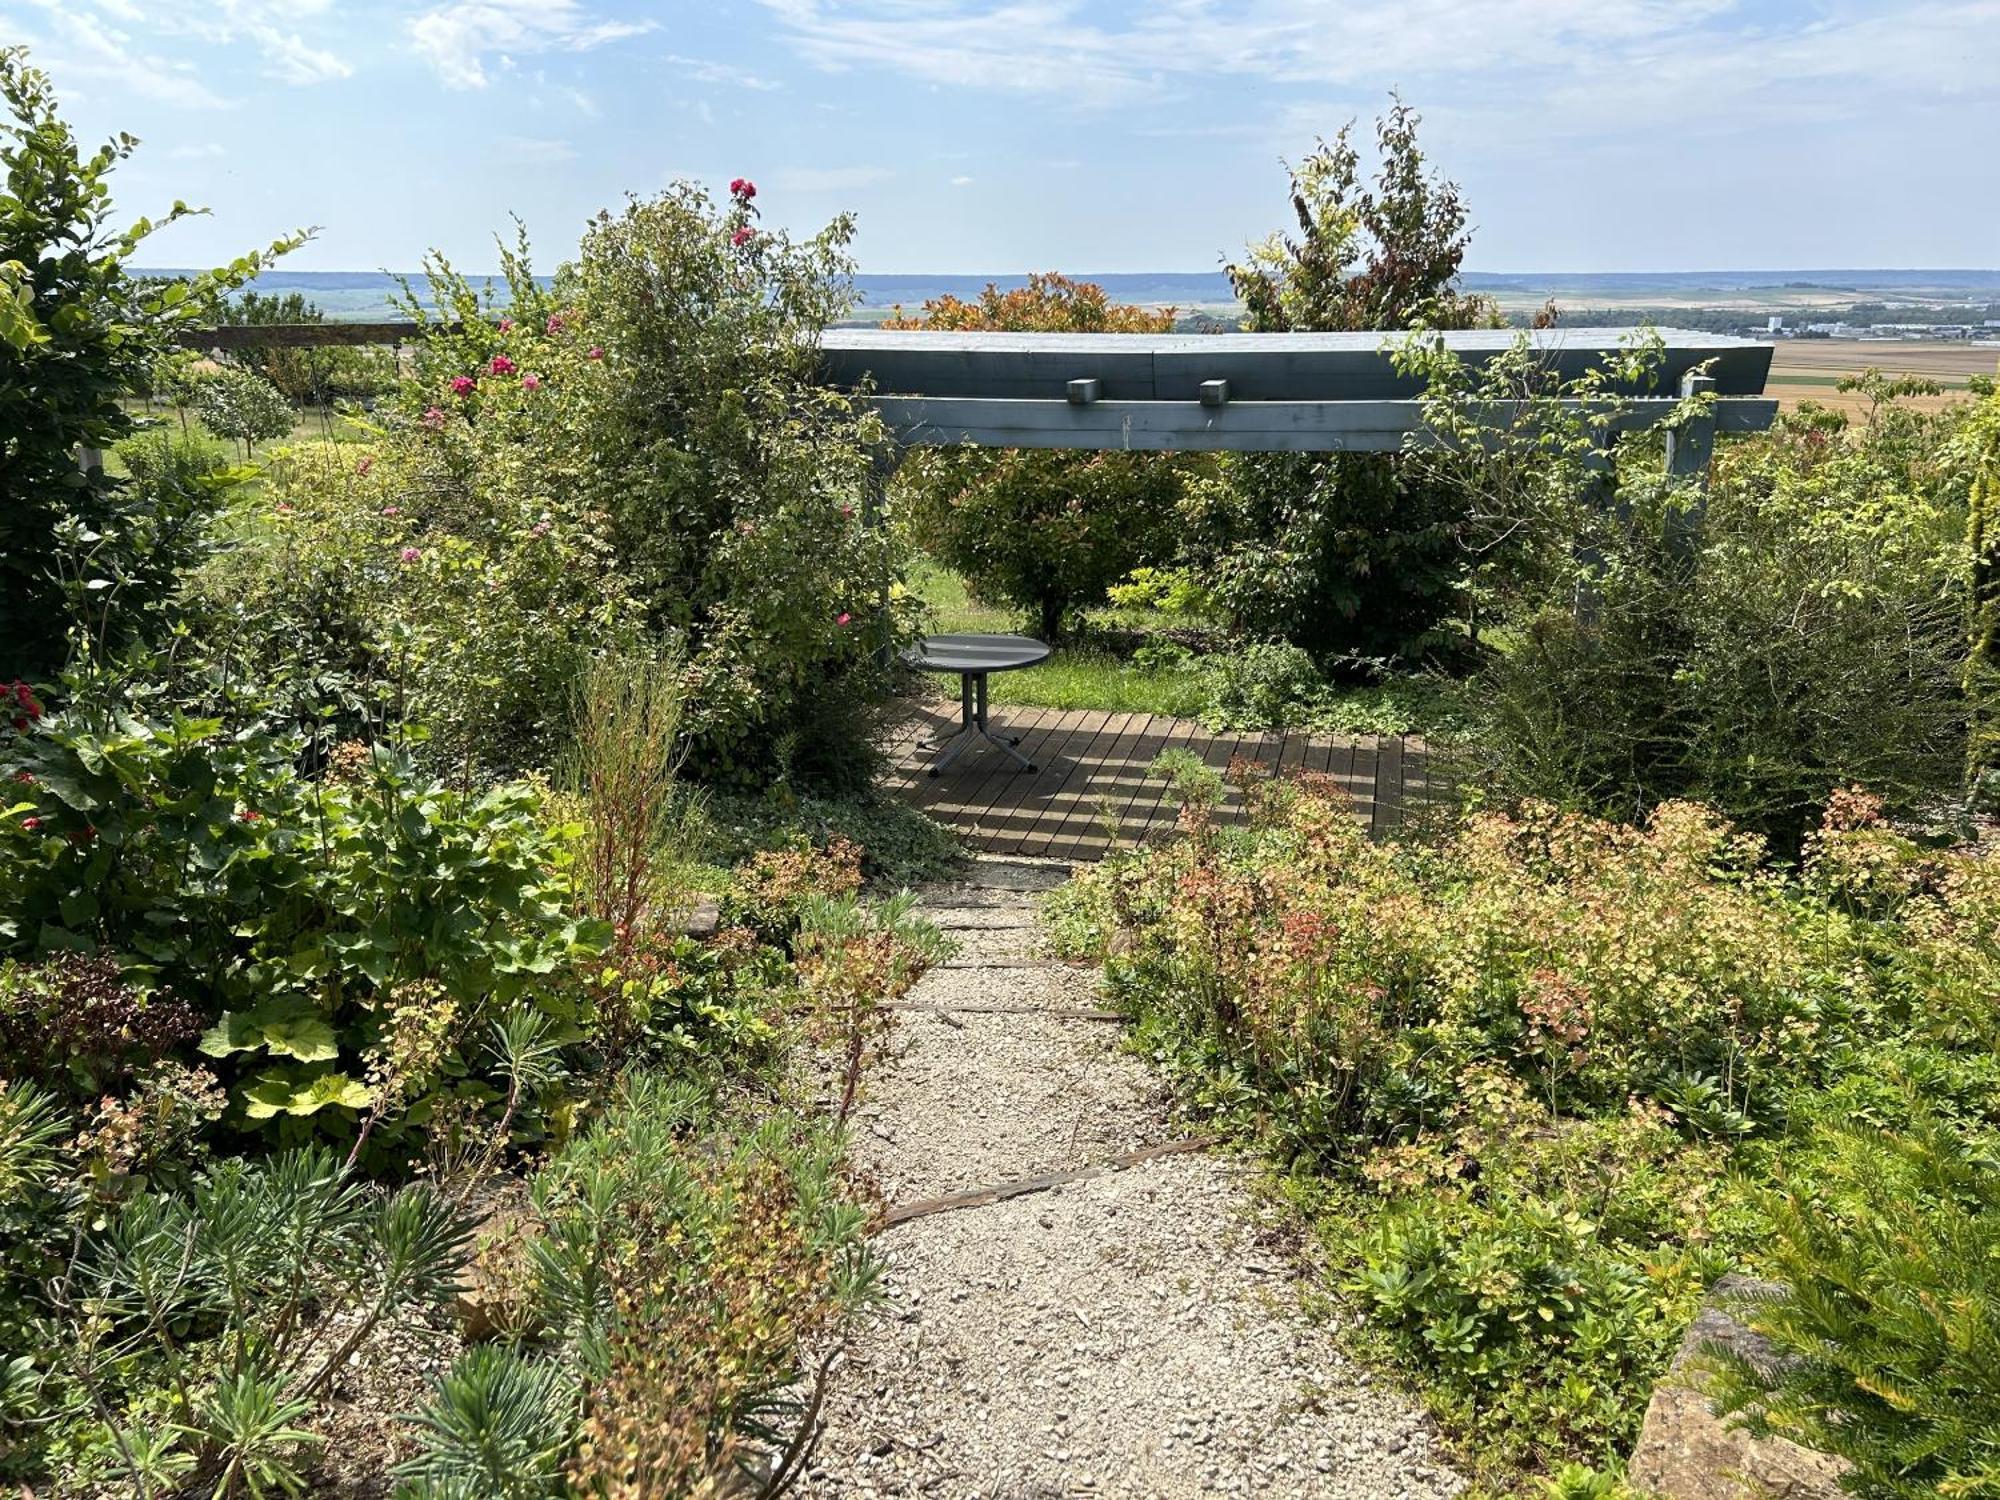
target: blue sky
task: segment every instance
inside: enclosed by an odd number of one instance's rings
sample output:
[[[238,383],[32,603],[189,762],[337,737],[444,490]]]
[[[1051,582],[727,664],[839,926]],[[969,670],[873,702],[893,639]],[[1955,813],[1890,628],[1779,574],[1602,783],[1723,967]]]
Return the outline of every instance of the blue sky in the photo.
[[[1423,111],[1432,156],[1464,185],[1478,227],[1470,264],[1484,270],[1613,270],[1799,266],[1995,266],[2000,256],[2000,0],[819,0],[0,0],[0,40],[29,42],[88,137],[125,128],[145,142],[120,179],[122,207],[151,213],[178,196],[214,211],[155,243],[149,262],[188,264],[231,254],[297,224],[324,229],[290,264],[311,269],[410,269],[434,245],[472,271],[492,267],[491,234],[517,212],[553,264],[595,210],[678,177],[756,179],[768,221],[808,230],[843,208],[858,213],[864,271],[1204,270],[1284,220],[1282,162],[1350,117],[1370,118],[1394,87]]]

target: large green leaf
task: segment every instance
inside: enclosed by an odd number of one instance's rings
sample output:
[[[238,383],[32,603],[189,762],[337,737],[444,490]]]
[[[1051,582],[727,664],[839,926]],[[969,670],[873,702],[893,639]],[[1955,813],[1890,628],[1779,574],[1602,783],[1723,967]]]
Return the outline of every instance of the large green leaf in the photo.
[[[246,1115],[253,1120],[269,1119],[277,1115],[308,1116],[330,1105],[363,1110],[373,1101],[372,1091],[364,1084],[339,1071],[306,1076],[291,1070],[273,1070],[262,1075],[243,1091]]]

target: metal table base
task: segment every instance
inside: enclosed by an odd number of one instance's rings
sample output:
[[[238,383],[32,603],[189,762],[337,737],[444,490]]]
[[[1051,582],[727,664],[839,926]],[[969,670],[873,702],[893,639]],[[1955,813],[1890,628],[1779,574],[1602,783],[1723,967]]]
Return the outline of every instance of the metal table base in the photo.
[[[938,759],[927,769],[931,777],[939,776],[968,748],[981,740],[997,748],[1028,772],[1037,771],[1036,765],[1018,752],[1019,737],[994,735],[988,728],[987,673],[961,672],[961,728],[948,739],[926,746],[938,753]]]

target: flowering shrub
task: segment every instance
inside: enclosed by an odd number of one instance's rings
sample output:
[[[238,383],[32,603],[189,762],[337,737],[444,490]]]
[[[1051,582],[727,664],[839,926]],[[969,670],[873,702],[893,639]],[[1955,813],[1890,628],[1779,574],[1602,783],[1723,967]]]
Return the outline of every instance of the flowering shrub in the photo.
[[[1249,785],[1250,830],[1217,827],[1191,774],[1181,842],[1097,866],[1056,898],[1057,932],[1071,950],[1106,952],[1110,989],[1139,1015],[1141,1043],[1167,1060],[1200,1105],[1253,1126],[1314,1190],[1339,1276],[1440,1406],[1509,1461],[1606,1460],[1630,1441],[1646,1396],[1709,1282],[1733,1265],[1757,1266],[1764,1227],[1752,1184],[1825,1121],[1907,1122],[1916,1098],[1978,1140],[2000,1121],[2000,871],[1991,860],[1922,847],[1882,822],[1880,801],[1852,789],[1837,795],[1796,870],[1771,863],[1761,842],[1694,804],[1666,803],[1637,829],[1539,806],[1467,816],[1430,845],[1371,844],[1338,788],[1320,777]]]
[[[636,626],[662,638],[684,663],[690,771],[713,780],[778,767],[805,780],[852,779],[869,756],[856,719],[884,688],[883,651],[903,628],[886,608],[896,543],[865,519],[871,464],[884,435],[874,417],[816,381],[819,333],[849,305],[848,220],[803,243],[754,227],[754,185],[740,180],[723,206],[688,184],[594,220],[574,260],[546,287],[530,274],[524,245],[506,258],[510,316],[493,325],[475,289],[440,263],[431,267],[433,289],[457,327],[434,327],[420,349],[393,443],[405,473],[405,511],[415,532],[485,548],[489,515],[545,518],[550,548],[570,559],[579,605],[559,637],[574,641],[613,625]],[[592,608],[581,602],[606,574],[617,581]]]

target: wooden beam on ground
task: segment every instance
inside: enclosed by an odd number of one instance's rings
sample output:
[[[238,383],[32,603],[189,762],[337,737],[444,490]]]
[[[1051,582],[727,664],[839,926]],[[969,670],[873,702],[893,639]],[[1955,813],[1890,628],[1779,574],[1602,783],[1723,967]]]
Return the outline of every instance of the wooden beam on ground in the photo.
[[[995,1204],[1015,1198],[1105,1176],[1160,1158],[1207,1149],[1217,1143],[1219,1137],[1205,1136],[1175,1141],[1126,1153],[1102,1164],[974,1189],[965,1192],[888,1208],[876,1227],[883,1230],[904,1222],[941,1213]]]

